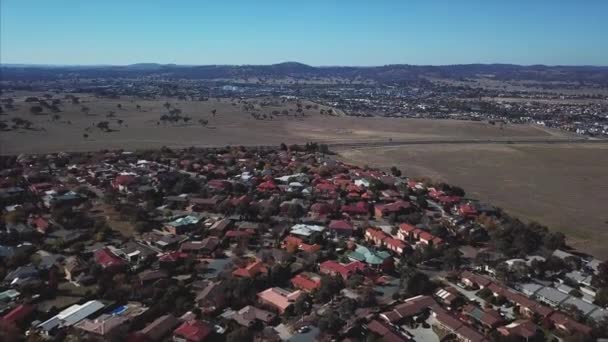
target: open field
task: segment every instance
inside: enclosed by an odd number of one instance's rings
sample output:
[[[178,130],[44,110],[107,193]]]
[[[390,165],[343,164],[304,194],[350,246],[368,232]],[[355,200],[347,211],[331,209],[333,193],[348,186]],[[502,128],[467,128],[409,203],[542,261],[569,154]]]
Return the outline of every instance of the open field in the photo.
[[[171,147],[241,145],[277,145],[281,143],[303,143],[309,141],[332,143],[398,141],[481,139],[486,140],[549,139],[570,138],[567,134],[534,126],[522,125],[507,125],[503,129],[483,122],[470,122],[450,120],[436,120],[344,117],[336,110],[334,115],[320,114],[321,110],[326,111],[330,108],[303,101],[302,114],[297,114],[296,100],[268,99],[245,100],[254,108],[246,111],[243,107],[245,103],[237,99],[212,99],[203,102],[169,100],[169,109],[164,106],[166,99],[152,100],[136,100],[124,97],[120,99],[101,99],[84,95],[80,96],[81,104],[72,104],[65,100],[60,106],[61,111],[55,119],[52,114],[31,114],[30,109],[33,104],[24,102],[25,97],[39,94],[13,94],[16,109],[7,111],[0,118],[10,125],[13,118],[17,117],[31,121],[35,130],[20,129],[0,132],[0,154],[39,153],[63,151],[84,151],[122,148],[127,149]],[[180,109],[182,115],[192,118],[186,123],[162,123],[159,118],[171,109]],[[97,128],[97,122],[108,121],[110,132]],[[254,119],[251,113],[267,115],[266,119]],[[204,127],[199,120],[205,120],[209,123]],[[273,112],[282,114],[272,116]],[[211,113],[215,108],[216,116]],[[82,111],[83,106],[89,111]]]
[[[425,176],[462,186],[467,192],[468,196],[492,203],[523,219],[534,220],[566,234],[572,246],[601,258],[608,259],[608,151],[608,145],[604,144],[518,144],[514,145],[466,144],[452,145],[441,144],[353,149],[338,151],[344,161],[390,169],[394,165],[398,167],[408,176]]]

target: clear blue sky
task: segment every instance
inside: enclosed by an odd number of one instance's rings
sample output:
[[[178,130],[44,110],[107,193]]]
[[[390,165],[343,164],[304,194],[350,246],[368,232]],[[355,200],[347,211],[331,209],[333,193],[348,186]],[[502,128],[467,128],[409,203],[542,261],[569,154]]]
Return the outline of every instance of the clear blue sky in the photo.
[[[343,1],[319,0],[247,0],[239,1],[171,0],[0,0],[0,63],[62,64],[128,64],[142,62],[189,64],[267,64],[288,61],[297,61],[313,65],[379,65],[397,63],[428,64],[493,63],[586,65],[608,65],[608,0],[426,0],[422,1],[394,0]]]

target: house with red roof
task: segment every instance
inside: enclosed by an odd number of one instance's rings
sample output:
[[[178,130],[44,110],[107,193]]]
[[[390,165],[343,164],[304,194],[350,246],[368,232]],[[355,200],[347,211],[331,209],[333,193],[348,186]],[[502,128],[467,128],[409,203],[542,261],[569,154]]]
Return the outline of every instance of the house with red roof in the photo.
[[[399,200],[388,204],[376,204],[374,208],[375,217],[378,219],[384,218],[388,216],[393,214],[397,215],[406,214],[411,210],[411,203],[401,200]]]
[[[348,237],[352,235],[355,228],[351,221],[343,220],[332,220],[329,225],[328,227],[329,231],[333,233],[334,235],[339,236]]]
[[[173,342],[201,342],[208,338],[212,333],[212,327],[207,324],[197,320],[190,320],[192,321],[187,321],[180,325],[173,333]]]
[[[466,286],[471,287],[477,287],[481,289],[491,284],[491,280],[487,278],[473,273],[467,270],[464,270],[460,275],[461,282]]]
[[[478,212],[474,205],[470,203],[463,203],[458,206],[457,213],[461,216],[467,218],[473,218],[477,216]]]
[[[339,275],[346,279],[351,275],[355,273],[360,271],[364,271],[366,267],[364,263],[357,261],[353,261],[347,264],[342,264],[333,260],[329,260],[324,262],[319,265],[319,269],[320,273],[324,274],[328,274],[334,276]]]
[[[272,180],[268,180],[259,184],[257,187],[258,191],[263,192],[271,192],[276,191],[279,189],[277,185]]]
[[[10,311],[1,318],[2,321],[13,324],[18,325],[23,324],[26,319],[33,313],[35,308],[33,305],[26,304],[22,304],[17,306]]]
[[[44,235],[48,233],[51,225],[48,219],[38,216],[38,217],[31,219],[30,222],[31,225],[36,228],[36,229],[39,233]]]
[[[319,275],[312,273],[300,273],[291,279],[291,283],[294,288],[302,290],[306,292],[311,292],[319,288],[321,284],[321,278]]]
[[[372,228],[367,228],[365,234],[365,239],[373,243],[377,246],[386,248],[399,255],[403,254],[409,248],[408,244],[400,240],[394,238],[380,229]]]
[[[370,213],[368,202],[360,201],[359,202],[352,204],[348,204],[342,205],[340,210],[343,214],[347,214],[348,216],[353,217],[365,218],[369,217]]]
[[[310,208],[309,212],[311,217],[318,217],[316,218],[324,217],[334,212],[335,208],[332,204],[325,202],[318,202],[313,204]]]
[[[313,253],[320,250],[322,246],[315,244],[309,244],[305,243],[303,239],[291,235],[286,237],[283,241],[282,247],[287,250],[293,249],[296,250],[300,250],[309,253]]]
[[[430,233],[419,229],[418,234],[417,233],[420,242],[426,245],[433,245],[437,246],[442,244],[443,242],[442,238],[437,237]]]
[[[399,255],[400,255],[407,251],[411,249],[410,245],[398,239],[396,239],[392,237],[389,237],[384,240],[384,244],[386,248]]]
[[[122,269],[127,266],[127,262],[113,253],[108,247],[97,250],[94,254],[94,259],[96,263],[102,267],[102,269],[110,271],[117,271]]]
[[[111,184],[114,189],[123,192],[127,191],[130,186],[135,184],[136,180],[136,176],[133,174],[122,174],[117,176],[112,180]]]
[[[418,228],[413,225],[405,223],[399,224],[399,228],[397,234],[397,238],[403,241],[407,241],[412,238],[415,238],[413,234]]]
[[[235,269],[231,274],[236,277],[248,278],[252,278],[258,275],[263,274],[268,274],[268,269],[261,260],[255,260],[247,265],[247,266]]]
[[[553,325],[561,334],[566,335],[572,335],[577,333],[587,335],[591,335],[592,328],[584,324],[580,323],[569,317],[563,313],[557,311],[552,313],[549,317],[550,321]]]

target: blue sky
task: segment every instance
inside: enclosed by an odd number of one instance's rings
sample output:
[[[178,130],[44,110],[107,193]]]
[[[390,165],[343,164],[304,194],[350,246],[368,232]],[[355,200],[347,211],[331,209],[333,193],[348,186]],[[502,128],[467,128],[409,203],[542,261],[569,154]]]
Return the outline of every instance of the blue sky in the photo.
[[[60,64],[127,64],[145,62],[188,64],[267,64],[288,61],[297,61],[313,65],[378,65],[398,63],[421,64],[502,63],[564,65],[608,65],[608,0],[427,0],[423,1],[295,0],[191,1],[185,0],[0,0],[0,63]]]

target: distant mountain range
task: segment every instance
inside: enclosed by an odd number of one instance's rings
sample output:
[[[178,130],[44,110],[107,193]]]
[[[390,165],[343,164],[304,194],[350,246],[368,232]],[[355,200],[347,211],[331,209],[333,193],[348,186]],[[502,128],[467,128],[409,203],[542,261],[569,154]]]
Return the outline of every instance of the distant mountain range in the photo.
[[[296,62],[286,62],[272,65],[185,65],[146,63],[141,63],[123,66],[104,65],[82,66],[35,65],[7,64],[0,65],[0,80],[12,81],[21,80],[54,80],[79,77],[84,78],[126,78],[158,75],[166,78],[211,80],[216,79],[272,78],[292,77],[298,79],[323,78],[367,79],[383,82],[396,82],[417,79],[423,77],[436,77],[456,79],[485,76],[501,80],[571,81],[608,85],[608,66],[554,66],[536,65],[526,66],[507,64],[474,64],[431,66],[399,64],[369,67],[343,66],[329,66],[315,67]]]

